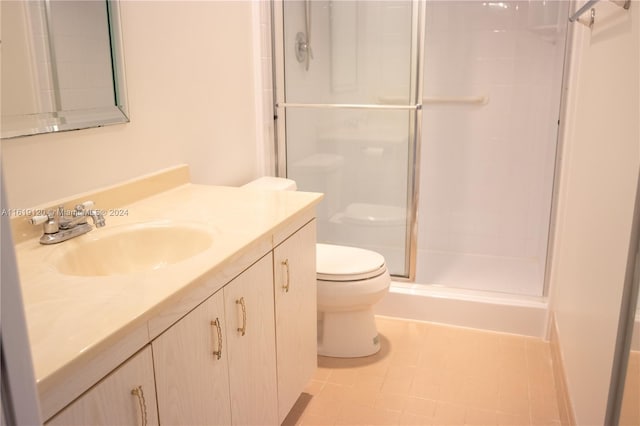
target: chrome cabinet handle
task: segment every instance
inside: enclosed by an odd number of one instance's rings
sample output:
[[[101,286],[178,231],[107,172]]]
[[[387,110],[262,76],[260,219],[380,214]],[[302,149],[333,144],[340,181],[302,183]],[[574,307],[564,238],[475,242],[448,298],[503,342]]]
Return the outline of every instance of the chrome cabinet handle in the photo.
[[[246,331],[246,309],[245,302],[243,297],[242,297],[238,300],[236,300],[236,304],[237,304],[241,305],[243,321],[242,322],[242,327],[237,328],[237,331],[241,333],[242,336],[244,336]]]
[[[286,280],[284,285],[283,286],[284,291],[288,293],[289,292],[290,284],[290,269],[288,259],[286,259],[280,263],[285,267],[286,271]]]
[[[136,396],[139,404],[141,416],[141,423],[143,426],[147,426],[147,408],[145,399],[142,386],[137,386],[136,388],[132,389],[131,394]]]
[[[213,355],[217,357],[218,360],[220,360],[222,355],[222,332],[221,325],[218,317],[215,320],[211,321],[211,325],[216,327],[217,333],[217,335],[218,347],[216,351],[213,351]]]

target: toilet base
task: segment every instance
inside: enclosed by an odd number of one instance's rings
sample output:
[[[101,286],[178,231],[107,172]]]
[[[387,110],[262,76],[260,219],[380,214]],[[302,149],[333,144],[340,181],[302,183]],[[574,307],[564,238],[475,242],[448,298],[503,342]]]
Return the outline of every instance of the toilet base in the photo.
[[[375,354],[381,349],[373,311],[370,307],[364,310],[332,312],[318,312],[318,354],[324,356],[345,358],[362,357]]]

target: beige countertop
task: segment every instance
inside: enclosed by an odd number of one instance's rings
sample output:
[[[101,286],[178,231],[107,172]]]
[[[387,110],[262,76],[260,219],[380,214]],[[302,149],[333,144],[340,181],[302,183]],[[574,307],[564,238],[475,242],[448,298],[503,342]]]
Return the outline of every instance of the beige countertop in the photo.
[[[193,296],[195,289],[207,281],[209,287],[201,297],[220,288],[229,280],[269,251],[286,236],[314,216],[314,207],[322,199],[320,194],[298,192],[260,191],[247,189],[198,185],[187,183],[121,207],[122,216],[106,215],[107,226],[57,245],[45,246],[32,238],[16,245],[16,250],[35,371],[45,419],[74,397],[86,383],[109,371],[151,340],[194,305],[202,301]],[[60,274],[55,265],[64,253],[88,239],[97,239],[123,226],[151,222],[193,223],[211,233],[214,241],[209,248],[183,261],[160,269],[123,275],[82,277]],[[100,364],[99,372],[77,385],[69,381],[70,375],[87,371]],[[168,311],[174,310],[167,321],[156,321]],[[114,352],[115,347],[119,355],[105,357],[104,352]],[[234,261],[240,268],[224,270]],[[54,398],[49,395],[53,392],[62,393]]]

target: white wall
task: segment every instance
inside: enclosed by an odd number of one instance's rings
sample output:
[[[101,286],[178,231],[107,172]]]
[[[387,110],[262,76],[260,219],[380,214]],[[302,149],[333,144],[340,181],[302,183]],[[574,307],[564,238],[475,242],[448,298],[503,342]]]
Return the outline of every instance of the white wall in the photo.
[[[577,425],[603,424],[611,375],[621,301],[640,158],[640,132],[638,120],[640,113],[640,2],[634,1],[630,10],[625,11],[608,2],[598,3],[596,21],[593,31],[580,24],[573,24],[574,36],[571,78],[568,85],[567,128],[564,149],[552,275],[552,310],[556,320],[559,346],[565,369],[567,385]]]
[[[127,124],[55,134],[49,134],[2,141],[5,182],[11,208],[27,207],[121,181],[179,163],[187,163],[191,166],[192,180],[199,183],[238,185],[257,176],[252,30],[252,4],[248,2],[177,2],[173,1],[151,2],[123,1],[122,6],[123,35],[131,122]]]

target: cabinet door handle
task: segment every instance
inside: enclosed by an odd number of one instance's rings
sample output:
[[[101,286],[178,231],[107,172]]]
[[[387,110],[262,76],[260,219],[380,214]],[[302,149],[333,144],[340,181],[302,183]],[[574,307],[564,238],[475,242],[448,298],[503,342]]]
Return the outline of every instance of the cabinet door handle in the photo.
[[[290,269],[288,259],[286,259],[280,263],[285,267],[286,271],[286,280],[284,285],[283,286],[284,291],[288,293],[289,292],[290,284]]]
[[[246,331],[246,309],[245,302],[243,297],[242,297],[238,300],[236,300],[236,304],[240,305],[241,306],[242,314],[242,327],[237,328],[237,331],[241,333],[242,336],[244,336]]]
[[[145,399],[142,386],[137,386],[136,388],[132,389],[131,394],[136,396],[139,404],[141,416],[141,422],[142,426],[147,426],[147,408]]]
[[[220,322],[219,318],[214,319],[216,320],[211,321],[211,325],[216,327],[218,347],[216,351],[213,351],[213,355],[217,357],[218,360],[220,360],[222,355],[222,331]]]

